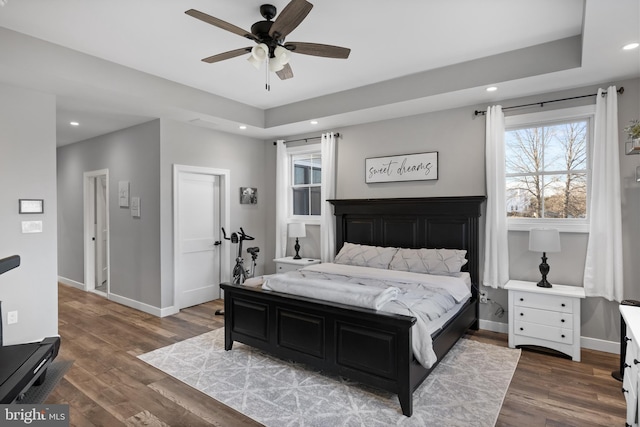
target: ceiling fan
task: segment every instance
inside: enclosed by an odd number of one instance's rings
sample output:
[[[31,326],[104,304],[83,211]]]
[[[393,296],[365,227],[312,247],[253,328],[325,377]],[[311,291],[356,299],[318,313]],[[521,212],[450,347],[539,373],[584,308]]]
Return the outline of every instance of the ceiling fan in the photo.
[[[315,43],[295,42],[285,42],[285,38],[303,21],[314,6],[306,0],[291,0],[274,21],[277,11],[275,6],[268,4],[260,5],[260,12],[265,20],[252,24],[250,32],[215,17],[194,9],[186,10],[186,14],[202,21],[257,42],[256,46],[237,49],[215,55],[202,59],[203,62],[213,63],[232,58],[251,52],[249,60],[258,69],[262,62],[268,62],[270,70],[275,72],[281,80],[292,78],[293,72],[289,63],[289,52],[322,57],[345,59],[350,55],[350,49],[342,47]]]

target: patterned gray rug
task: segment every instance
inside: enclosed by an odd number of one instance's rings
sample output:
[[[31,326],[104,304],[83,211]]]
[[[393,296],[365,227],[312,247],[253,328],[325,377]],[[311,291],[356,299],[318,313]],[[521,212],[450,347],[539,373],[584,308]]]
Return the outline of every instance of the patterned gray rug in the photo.
[[[234,343],[233,351],[225,351],[223,329],[219,329],[139,356],[140,359],[265,425],[274,427],[289,426],[321,427],[354,426],[494,426],[520,356],[520,350],[505,348],[466,339],[461,339],[413,394],[414,415],[409,418],[402,415],[396,395],[374,389],[337,377],[324,375],[303,365],[284,361],[239,343]]]

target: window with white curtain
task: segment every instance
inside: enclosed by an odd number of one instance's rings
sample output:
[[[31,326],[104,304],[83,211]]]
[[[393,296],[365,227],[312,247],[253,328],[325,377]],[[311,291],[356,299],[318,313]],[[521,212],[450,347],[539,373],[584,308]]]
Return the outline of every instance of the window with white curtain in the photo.
[[[590,147],[593,131],[593,119],[595,112],[595,106],[587,106],[505,117],[506,206],[509,230],[528,230],[533,227],[553,227],[565,232],[588,232],[589,181],[589,159]]]
[[[287,152],[289,156],[291,176],[289,178],[289,197],[290,215],[291,219],[298,219],[307,222],[311,222],[320,221],[322,197],[321,189],[322,161],[320,146],[318,143],[312,146],[308,146],[287,148]]]

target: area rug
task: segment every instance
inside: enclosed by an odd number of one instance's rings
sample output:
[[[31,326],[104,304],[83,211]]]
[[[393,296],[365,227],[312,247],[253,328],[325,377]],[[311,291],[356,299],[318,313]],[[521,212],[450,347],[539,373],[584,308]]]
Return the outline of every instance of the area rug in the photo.
[[[224,351],[224,330],[220,329],[138,356],[142,360],[261,423],[268,427],[297,426],[315,427],[360,426],[494,426],[520,356],[520,350],[505,348],[462,338],[414,393],[412,418],[402,415],[397,395],[375,389],[335,376],[328,376],[301,364],[284,361],[240,343],[235,343],[231,351]]]

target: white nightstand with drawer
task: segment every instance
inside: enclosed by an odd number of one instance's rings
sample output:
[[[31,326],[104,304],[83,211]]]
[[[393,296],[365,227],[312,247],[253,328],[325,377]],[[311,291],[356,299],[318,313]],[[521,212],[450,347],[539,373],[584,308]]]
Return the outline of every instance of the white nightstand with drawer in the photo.
[[[625,360],[623,366],[623,381],[622,390],[626,401],[627,409],[626,426],[638,427],[638,382],[640,359],[640,327],[640,307],[627,305],[620,305],[619,310],[626,324],[626,336],[622,337],[626,344]]]
[[[291,255],[287,257],[280,258],[272,260],[276,263],[276,273],[284,273],[290,271],[294,271],[307,266],[321,263],[320,259],[303,258],[295,260]]]
[[[583,287],[560,285],[554,285],[550,288],[539,287],[533,282],[510,280],[505,287],[509,293],[509,347],[513,348],[522,345],[533,345],[553,349],[571,356],[573,361],[580,361],[581,352],[580,341],[580,300],[586,297]]]

